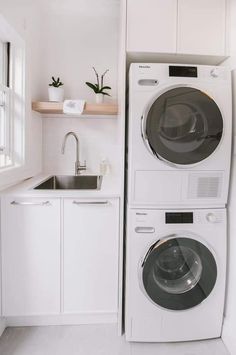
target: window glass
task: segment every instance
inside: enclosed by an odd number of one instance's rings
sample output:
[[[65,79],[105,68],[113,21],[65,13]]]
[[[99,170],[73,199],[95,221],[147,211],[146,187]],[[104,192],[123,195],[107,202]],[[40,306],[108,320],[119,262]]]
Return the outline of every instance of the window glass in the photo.
[[[4,44],[1,40],[0,42],[0,84],[3,84],[4,82],[3,78],[4,68],[3,62],[4,54]]]
[[[10,171],[5,173],[4,169],[8,170],[9,167],[14,168],[18,168],[23,166],[25,162],[25,119],[26,121],[25,112],[26,108],[25,99],[25,42],[19,35],[7,22],[0,14],[0,173],[3,177],[3,184],[8,184],[7,177]]]
[[[12,118],[10,112],[10,100],[11,90],[9,87],[9,69],[10,53],[9,49],[10,45],[6,42],[0,41],[0,168],[8,166],[12,164],[11,147],[11,136]]]
[[[221,139],[223,131],[223,121],[221,113],[216,103],[206,94],[199,90],[188,87],[180,87],[168,91],[156,99],[152,105],[145,119],[145,136],[152,151],[157,157],[162,158],[168,162],[181,165],[185,165],[197,163],[209,157],[214,151],[218,145]]]
[[[181,235],[173,235],[163,240],[159,241],[152,246],[145,257],[142,267],[142,279],[144,288],[148,297],[156,304],[168,309],[177,310],[182,310],[191,308],[199,304],[207,298],[214,287],[217,276],[217,268],[215,258],[209,249],[204,245],[198,241]]]
[[[158,286],[162,288],[165,291],[174,294],[181,294],[187,292],[197,285],[199,281],[202,274],[202,263],[200,257],[193,249],[181,246],[177,244],[171,246],[167,249],[162,252],[156,262],[153,272],[154,279]]]

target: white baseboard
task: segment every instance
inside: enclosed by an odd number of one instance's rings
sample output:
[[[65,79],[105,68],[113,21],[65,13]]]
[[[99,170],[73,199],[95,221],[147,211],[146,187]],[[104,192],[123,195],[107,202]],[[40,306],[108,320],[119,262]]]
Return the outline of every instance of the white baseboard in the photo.
[[[0,338],[3,333],[6,327],[5,319],[3,318],[1,318],[0,321]]]
[[[106,313],[99,312],[95,313],[91,313],[87,312],[89,313],[73,314],[50,315],[30,316],[16,316],[6,317],[6,326],[10,327],[19,326],[40,326],[61,325],[70,325],[93,324],[98,324],[117,323],[117,313],[110,312]]]
[[[231,355],[236,354],[236,345],[235,330],[234,328],[227,318],[225,319],[224,320],[222,336],[222,339],[226,347],[230,353]]]

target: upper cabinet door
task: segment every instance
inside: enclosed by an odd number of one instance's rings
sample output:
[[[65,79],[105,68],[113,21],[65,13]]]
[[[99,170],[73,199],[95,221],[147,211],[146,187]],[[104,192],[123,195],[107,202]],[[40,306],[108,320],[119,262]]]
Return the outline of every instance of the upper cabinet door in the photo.
[[[189,54],[210,55],[221,56],[225,55],[226,51],[226,0],[178,0],[178,44],[177,51],[178,53]]]
[[[177,0],[127,0],[127,52],[147,52],[152,53],[156,52],[161,53],[175,53],[176,51],[177,14]]]

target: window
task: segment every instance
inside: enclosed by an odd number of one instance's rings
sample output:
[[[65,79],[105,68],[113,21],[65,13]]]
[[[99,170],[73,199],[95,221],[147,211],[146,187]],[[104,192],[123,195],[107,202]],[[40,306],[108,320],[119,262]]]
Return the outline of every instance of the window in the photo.
[[[12,153],[10,148],[11,136],[12,118],[10,114],[10,106],[11,98],[10,100],[11,92],[9,85],[10,83],[10,70],[9,66],[10,62],[10,42],[4,42],[0,41],[0,168],[11,165],[13,163],[12,158]]]
[[[24,165],[24,152],[25,116],[25,47],[24,42],[15,31],[5,20],[0,14],[0,174],[3,169],[11,167],[19,167]]]

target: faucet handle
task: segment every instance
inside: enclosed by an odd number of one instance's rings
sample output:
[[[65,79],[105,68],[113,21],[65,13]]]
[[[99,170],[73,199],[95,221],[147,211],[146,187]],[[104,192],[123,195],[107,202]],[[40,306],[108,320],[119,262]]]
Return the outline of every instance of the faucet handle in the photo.
[[[76,161],[76,170],[78,173],[79,175],[80,173],[80,171],[85,171],[87,168],[86,161],[85,159],[84,164],[80,164],[79,160],[77,163]]]
[[[87,166],[86,161],[85,159],[83,164],[80,164],[79,162],[79,166],[80,170],[86,170]]]

